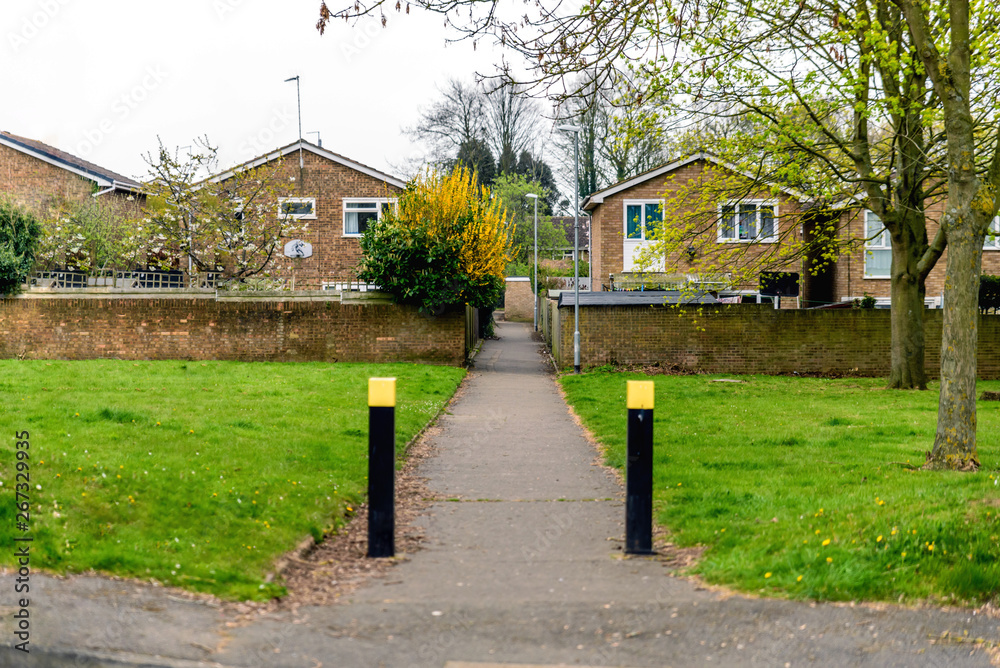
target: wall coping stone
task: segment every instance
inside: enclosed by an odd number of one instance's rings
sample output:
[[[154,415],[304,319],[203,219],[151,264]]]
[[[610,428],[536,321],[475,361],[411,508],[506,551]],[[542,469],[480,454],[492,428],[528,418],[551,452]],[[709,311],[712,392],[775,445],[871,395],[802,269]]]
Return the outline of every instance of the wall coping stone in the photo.
[[[357,305],[372,305],[393,304],[392,297],[388,293],[372,291],[362,292],[331,290],[261,291],[224,291],[207,288],[163,288],[151,290],[143,290],[131,288],[96,287],[86,288],[32,288],[6,298],[13,299],[212,299],[219,302],[302,302],[325,301]]]

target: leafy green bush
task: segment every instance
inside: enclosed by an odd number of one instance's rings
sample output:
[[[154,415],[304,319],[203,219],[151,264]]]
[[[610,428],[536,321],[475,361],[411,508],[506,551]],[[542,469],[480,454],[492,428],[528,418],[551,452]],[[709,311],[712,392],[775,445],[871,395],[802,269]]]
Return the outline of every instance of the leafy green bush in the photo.
[[[393,224],[392,220],[384,220],[371,224],[361,240],[361,248],[365,255],[363,269],[358,273],[361,280],[378,285],[383,290],[392,294],[398,303],[416,304],[432,314],[440,314],[450,306],[467,303],[475,307],[491,306],[499,300],[504,290],[504,280],[492,275],[475,285],[461,269],[459,255],[461,243],[458,238],[442,238],[431,234],[423,227],[408,228]]]
[[[987,313],[991,311],[995,314],[1000,308],[1000,276],[982,275],[980,280],[979,297],[979,306],[981,313]]]
[[[531,262],[526,263],[520,262],[510,262],[505,269],[505,276],[510,277],[520,277],[527,276],[529,277],[533,275],[534,268]]]
[[[453,173],[444,176],[431,172],[409,184],[399,200],[397,209],[387,210],[380,221],[371,221],[360,242],[364,257],[359,268],[358,279],[377,285],[400,303],[418,304],[425,312],[440,314],[450,307],[466,304],[476,308],[493,306],[500,300],[505,288],[503,271],[510,259],[511,229],[499,201],[491,201],[488,189],[476,187],[475,174],[458,167]]]
[[[877,301],[875,297],[865,293],[863,297],[854,299],[853,307],[859,309],[875,309]]]
[[[0,200],[0,295],[9,295],[17,292],[32,268],[42,229],[33,215],[12,202]]]

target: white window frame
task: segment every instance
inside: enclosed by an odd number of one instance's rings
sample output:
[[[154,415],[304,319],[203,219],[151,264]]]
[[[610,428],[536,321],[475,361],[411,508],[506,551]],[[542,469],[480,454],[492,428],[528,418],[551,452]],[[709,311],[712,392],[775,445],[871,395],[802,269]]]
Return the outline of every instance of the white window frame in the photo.
[[[342,236],[349,238],[359,238],[363,236],[363,232],[351,233],[347,233],[347,224],[348,204],[372,204],[376,205],[375,210],[377,214],[377,220],[381,220],[383,215],[384,207],[387,204],[395,207],[398,201],[397,198],[370,198],[359,197],[355,198],[342,198]]]
[[[891,240],[889,232],[883,225],[882,230],[877,235],[869,236],[869,217],[879,218],[871,210],[865,210],[863,220],[865,240],[864,247],[864,279],[891,279]],[[875,275],[869,271],[869,257],[874,254],[871,251],[888,252],[890,256],[890,268],[888,273]]]
[[[777,243],[779,238],[779,212],[778,201],[771,199],[744,199],[739,201],[723,202],[718,205],[717,243]],[[739,223],[740,207],[748,207],[753,206],[756,212],[754,222],[756,233],[753,237],[743,239],[739,238]],[[763,207],[770,207],[772,211],[773,226],[771,235],[766,237],[762,235],[761,217],[760,212]],[[725,236],[725,228],[723,224],[724,207],[734,207],[733,237]]]
[[[663,224],[662,216],[663,216],[664,201],[659,199],[631,199],[623,201],[623,233],[625,241],[638,242],[650,241],[646,233],[646,225],[647,217],[646,206],[652,206],[658,208],[661,218],[660,223]],[[642,206],[641,213],[641,219],[640,236],[636,237],[628,237],[628,230],[629,225],[628,208],[629,206]]]
[[[312,220],[317,218],[316,210],[316,198],[312,197],[279,197],[278,202],[278,216],[298,220]],[[311,203],[311,213],[303,214],[287,214],[282,212],[282,205],[287,202],[298,203]]]
[[[1000,251],[1000,216],[994,218],[989,227],[984,242],[983,251]]]

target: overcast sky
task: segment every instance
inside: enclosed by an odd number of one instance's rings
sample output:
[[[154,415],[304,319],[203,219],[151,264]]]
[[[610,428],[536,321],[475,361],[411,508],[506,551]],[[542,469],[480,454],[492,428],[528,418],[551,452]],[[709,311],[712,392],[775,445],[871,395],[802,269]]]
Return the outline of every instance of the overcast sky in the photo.
[[[135,179],[147,175],[143,154],[156,150],[158,134],[169,147],[190,145],[195,137],[205,135],[220,149],[221,167],[232,166],[298,138],[295,83],[283,80],[300,75],[304,137],[314,143],[319,130],[324,147],[385,172],[420,153],[399,130],[415,121],[420,107],[430,103],[447,77],[471,78],[474,72],[491,72],[499,53],[482,43],[475,52],[469,42],[447,45],[440,16],[392,14],[386,30],[373,18],[353,26],[335,21],[321,38],[315,28],[320,0],[175,0],[155,3],[142,0],[4,0],[0,23],[0,86],[4,101],[0,114],[0,129],[45,142]]]

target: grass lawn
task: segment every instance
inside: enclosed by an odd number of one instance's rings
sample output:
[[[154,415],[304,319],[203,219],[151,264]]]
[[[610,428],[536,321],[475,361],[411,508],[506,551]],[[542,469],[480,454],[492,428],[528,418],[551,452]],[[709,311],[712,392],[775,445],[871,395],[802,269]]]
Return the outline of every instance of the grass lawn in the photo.
[[[920,465],[933,443],[937,413],[937,385],[925,392],[886,390],[878,379],[831,380],[764,376],[740,377],[742,384],[711,382],[720,376],[644,376],[637,374],[595,372],[561,379],[571,404],[605,447],[608,464],[624,467],[626,440],[625,381],[632,378],[656,381],[654,456],[654,514],[679,546],[706,545],[703,559],[692,569],[708,581],[739,589],[798,599],[853,600],[934,600],[975,604],[996,598],[1000,588],[1000,402],[979,402],[978,447],[982,469],[976,474],[914,471],[900,464]],[[1000,382],[980,382],[980,389],[1000,389]]]
[[[280,585],[263,583],[276,558],[311,533],[317,536],[342,524],[367,489],[367,379],[372,376],[397,376],[397,446],[400,451],[452,395],[465,372],[458,368],[404,364],[284,364],[223,362],[41,361],[0,360],[0,433],[5,444],[0,453],[0,544],[10,547],[0,552],[0,564],[14,565],[15,525],[15,432],[30,432],[31,566],[59,572],[100,571],[145,578],[231,598],[265,598],[282,593]]]

